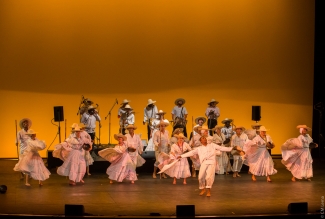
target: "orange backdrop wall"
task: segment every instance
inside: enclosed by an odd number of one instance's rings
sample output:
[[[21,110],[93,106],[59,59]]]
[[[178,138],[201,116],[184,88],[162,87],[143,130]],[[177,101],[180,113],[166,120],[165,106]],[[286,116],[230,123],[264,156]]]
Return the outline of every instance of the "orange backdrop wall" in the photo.
[[[314,1],[304,0],[247,0],[237,1],[215,0],[135,0],[69,0],[28,0],[1,0],[0,5],[0,64],[1,78],[0,82],[1,120],[0,133],[3,133],[1,158],[17,158],[15,142],[16,125],[22,118],[27,117],[33,121],[32,129],[38,132],[38,138],[45,140],[50,151],[59,142],[57,122],[51,121],[54,117],[53,106],[63,106],[65,121],[60,123],[61,129],[61,142],[69,134],[71,124],[79,121],[78,110],[82,95],[93,100],[98,105],[103,127],[96,131],[101,144],[116,143],[112,136],[119,130],[117,110],[123,99],[130,99],[135,112],[136,132],[142,134],[142,138],[146,139],[146,127],[142,125],[143,111],[149,98],[157,101],[158,108],[167,112],[166,118],[171,120],[171,111],[174,106],[174,100],[182,96],[186,101],[185,106],[189,112],[187,130],[192,128],[192,118],[203,115],[209,101],[213,98],[218,100],[221,113],[219,124],[225,117],[234,119],[234,124],[249,128],[255,122],[251,120],[251,106],[260,105],[262,110],[260,123],[266,126],[276,146],[271,153],[281,154],[280,146],[287,139],[298,135],[297,124],[305,124],[311,127],[313,107],[314,11]],[[120,102],[111,110],[111,133],[109,133],[109,119],[108,114],[116,99]],[[43,157],[47,156],[46,150],[40,152]]]

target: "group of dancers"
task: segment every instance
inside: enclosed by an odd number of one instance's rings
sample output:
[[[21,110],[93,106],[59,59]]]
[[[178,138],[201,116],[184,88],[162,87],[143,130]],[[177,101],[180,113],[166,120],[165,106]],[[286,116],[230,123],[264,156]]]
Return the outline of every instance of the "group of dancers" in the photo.
[[[136,168],[141,166],[146,162],[141,155],[145,151],[154,151],[156,160],[153,169],[153,178],[162,177],[167,179],[167,175],[173,179],[172,184],[177,184],[177,179],[182,179],[185,185],[187,177],[195,177],[198,170],[198,176],[200,195],[211,196],[211,190],[216,174],[228,174],[231,170],[234,178],[241,177],[239,173],[243,165],[247,165],[253,181],[257,180],[256,176],[265,176],[267,182],[271,182],[271,176],[277,173],[271,156],[268,150],[274,148],[274,143],[265,126],[257,123],[252,125],[252,129],[246,129],[242,126],[231,126],[233,120],[227,118],[221,121],[223,125],[218,125],[216,120],[220,115],[220,110],[212,110],[218,102],[212,99],[206,112],[206,116],[197,117],[189,139],[185,131],[184,123],[172,123],[178,119],[186,119],[187,112],[182,105],[186,102],[180,98],[175,101],[175,107],[172,112],[173,118],[172,122],[164,118],[165,112],[157,109],[152,100],[147,100],[151,110],[146,107],[143,124],[148,124],[148,145],[144,148],[140,135],[136,134],[137,126],[122,116],[126,112],[130,112],[129,100],[122,101],[126,104],[126,111],[120,108],[119,113],[122,123],[121,129],[113,137],[119,142],[113,147],[98,151],[99,156],[110,162],[106,172],[110,183],[119,182],[126,180],[133,184],[137,179]],[[101,119],[96,112],[96,108],[90,104],[80,118],[81,123],[73,123],[71,127],[71,133],[65,141],[56,145],[52,155],[62,160],[63,164],[57,168],[57,175],[69,177],[69,185],[74,186],[78,183],[85,183],[83,179],[86,173],[90,176],[89,167],[94,161],[91,154],[94,143],[94,124]],[[18,163],[14,167],[14,171],[19,171],[26,180],[25,185],[30,187],[29,178],[38,180],[41,187],[43,181],[49,178],[50,173],[37,151],[47,148],[45,142],[36,138],[36,132],[31,129],[32,121],[28,118],[23,118],[19,124],[22,129],[18,132],[16,145],[20,148]],[[290,138],[281,146],[282,154],[282,163],[292,174],[291,180],[304,179],[310,181],[313,176],[312,161],[310,149],[319,146],[313,140],[308,133],[312,129],[304,125],[297,125],[300,135],[296,138]],[[173,130],[171,136],[166,127],[173,124]],[[230,158],[233,160],[231,165]]]

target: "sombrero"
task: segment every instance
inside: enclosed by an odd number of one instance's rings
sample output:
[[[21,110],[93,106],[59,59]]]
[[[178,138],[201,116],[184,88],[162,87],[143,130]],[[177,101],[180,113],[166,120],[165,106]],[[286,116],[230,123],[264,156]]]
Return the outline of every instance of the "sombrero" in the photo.
[[[117,134],[114,134],[114,139],[118,140],[118,138],[123,138],[124,141],[128,140],[126,139],[128,138],[121,133]]]
[[[210,130],[207,128],[209,127],[204,125],[202,126],[196,126],[193,130],[198,133],[200,133],[201,130]]]
[[[227,122],[232,122],[234,120],[232,119],[227,118],[221,121],[223,122],[221,123],[225,124]]]
[[[34,129],[29,129],[26,134],[28,135],[32,135],[38,133],[33,130]]]
[[[126,104],[132,101],[125,99],[124,99],[122,103],[120,105]]]
[[[269,131],[269,129],[266,129],[265,126],[260,126],[258,130],[257,128],[257,131]]]
[[[130,125],[127,125],[126,129],[132,129],[132,127],[135,131],[137,128],[138,127],[132,124],[128,124]]]
[[[161,124],[163,124],[167,127],[169,125],[169,121],[165,119],[165,120],[159,122],[156,126],[157,128],[160,127]]]
[[[214,99],[211,99],[209,103],[208,101],[208,104],[215,102],[216,104],[220,103]]]
[[[206,118],[202,116],[197,117],[195,120],[195,122],[197,125],[199,120],[203,120],[203,124],[204,123],[206,122]]]
[[[183,133],[181,133],[179,134],[177,136],[177,134],[173,136],[177,138],[181,138],[185,139],[185,135],[184,137]]]
[[[28,122],[28,128],[30,128],[32,124],[32,121],[28,118],[24,118],[20,120],[19,125],[21,129],[23,128],[22,125],[23,122],[27,120]]]
[[[155,113],[159,115],[165,114],[167,113],[162,110],[159,110],[158,113]]]
[[[235,129],[242,129],[242,131],[245,131],[245,128],[242,126],[236,126]]]
[[[297,129],[303,128],[307,130],[307,131],[311,131],[312,129],[311,128],[306,126],[307,125],[299,125],[298,124]]]
[[[173,131],[173,135],[175,135],[177,133],[182,133],[183,132],[183,128],[177,128]]]
[[[181,98],[179,98],[175,100],[175,105],[178,105],[178,101],[182,101],[182,105],[185,104],[185,99]]]
[[[220,126],[216,125],[215,127],[210,130],[215,131],[217,129],[221,129],[225,126],[222,126],[218,125]]]
[[[157,102],[152,100],[153,99],[148,99],[148,103],[147,106],[153,104]]]

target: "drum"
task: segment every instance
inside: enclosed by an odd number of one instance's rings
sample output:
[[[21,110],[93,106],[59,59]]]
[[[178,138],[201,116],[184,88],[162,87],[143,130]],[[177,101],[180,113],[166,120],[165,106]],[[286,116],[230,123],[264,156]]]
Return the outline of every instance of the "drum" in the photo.
[[[176,127],[178,125],[182,125],[183,127],[186,126],[186,120],[184,118],[176,117],[174,123],[174,127]]]

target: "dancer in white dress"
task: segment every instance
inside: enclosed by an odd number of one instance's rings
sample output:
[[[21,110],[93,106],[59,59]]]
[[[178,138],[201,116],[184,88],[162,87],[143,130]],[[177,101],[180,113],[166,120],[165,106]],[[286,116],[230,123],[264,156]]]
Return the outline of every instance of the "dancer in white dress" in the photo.
[[[111,163],[109,167],[107,168],[106,173],[109,177],[111,185],[114,181],[118,182],[122,182],[123,180],[127,180],[131,182],[133,184],[137,179],[136,170],[136,166],[128,152],[127,137],[121,133],[117,134],[114,134],[114,138],[118,141],[118,144],[113,148],[107,148],[103,150],[99,151],[99,155]]]
[[[59,158],[64,161],[62,165],[57,169],[57,174],[63,176],[69,176],[69,185],[75,186],[77,182],[84,183],[83,178],[86,172],[85,150],[89,150],[92,144],[90,140],[81,136],[82,131],[79,126],[73,129],[73,134],[63,142],[55,146],[55,150],[53,152],[53,156]]]
[[[311,182],[311,177],[313,177],[313,170],[312,166],[313,160],[311,156],[310,150],[312,147],[317,148],[319,144],[313,143],[313,140],[307,132],[313,130],[305,125],[298,125],[297,127],[299,130],[300,134],[297,138],[293,138],[289,139],[283,144],[281,148],[282,152],[282,161],[281,161],[292,174],[291,181],[296,181],[296,179],[302,179],[304,178]]]
[[[198,177],[199,183],[200,195],[203,195],[206,191],[208,197],[211,196],[211,189],[214,182],[215,176],[216,161],[215,158],[216,154],[216,150],[224,151],[228,151],[229,152],[234,149],[241,151],[240,147],[230,148],[232,147],[226,147],[220,146],[211,142],[212,143],[208,143],[208,141],[207,137],[203,136],[200,139],[201,145],[191,151],[177,157],[179,159],[181,158],[190,157],[194,155],[198,155],[201,163]]]
[[[191,176],[189,165],[187,158],[182,158],[177,162],[172,167],[165,171],[166,174],[173,178],[173,184],[176,184],[176,179],[184,178],[183,179],[183,184],[187,184],[185,179]],[[177,157],[188,151],[191,151],[192,149],[185,141],[185,137],[182,132],[181,134],[175,135],[175,137],[179,140],[171,146],[171,148],[170,155],[171,159],[177,159]]]
[[[128,147],[128,152],[135,166],[135,167],[139,167],[143,165],[146,161],[140,156],[143,152],[143,145],[142,140],[141,140],[139,135],[134,133],[134,131],[138,128],[134,125],[128,125],[126,128],[128,132],[129,133],[125,135],[127,139],[126,138],[126,142]]]
[[[271,137],[265,133],[268,131],[263,125],[258,129],[259,135],[252,139],[246,142],[244,146],[244,150],[246,154],[244,163],[249,166],[249,170],[252,175],[252,180],[256,182],[256,176],[266,176],[267,182],[271,182],[270,176],[276,174],[277,170],[274,167],[274,163],[270,154],[267,150],[267,148],[273,148],[274,144]]]
[[[49,178],[50,172],[46,167],[41,157],[37,151],[42,150],[46,148],[46,145],[44,141],[36,138],[36,132],[33,131],[35,130],[29,129],[26,134],[30,136],[30,140],[29,138],[25,143],[26,143],[26,148],[21,156],[21,158],[14,168],[15,171],[19,171],[25,174],[26,180],[25,185],[30,187],[29,178],[30,177],[35,180],[39,180],[39,185],[41,186],[44,184],[41,182]]]
[[[228,158],[227,152],[221,151],[220,150],[220,155],[217,154],[216,158],[219,168],[216,172],[218,174],[229,174],[227,173],[231,171],[231,166],[229,160],[229,156]],[[219,126],[217,125],[212,129],[214,132],[213,138],[212,142],[220,146],[224,146],[223,143],[226,139],[225,135],[221,132],[221,129],[224,127],[220,125]]]

